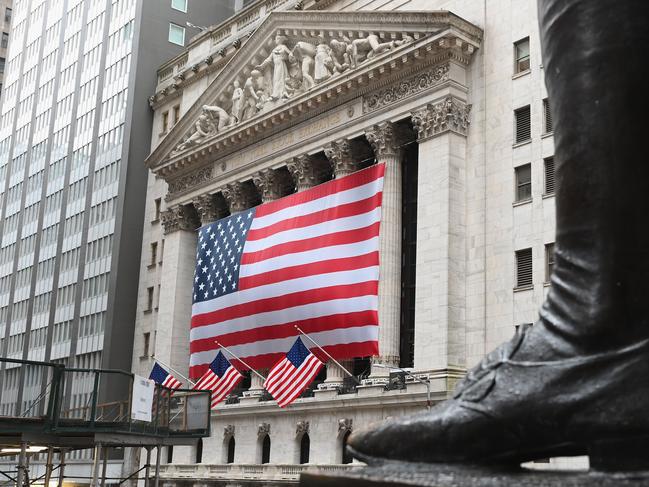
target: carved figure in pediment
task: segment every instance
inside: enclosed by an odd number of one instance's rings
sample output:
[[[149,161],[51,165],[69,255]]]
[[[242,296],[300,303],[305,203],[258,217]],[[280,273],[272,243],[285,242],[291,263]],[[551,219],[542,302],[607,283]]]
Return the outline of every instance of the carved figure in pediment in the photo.
[[[334,63],[332,57],[332,50],[326,43],[325,39],[321,36],[319,36],[315,54],[315,74],[314,79],[317,84],[331,77],[334,66]]]
[[[218,106],[203,105],[201,114],[199,115],[189,136],[177,147],[177,151],[182,151],[199,143],[205,138],[213,135],[232,123],[233,118],[223,109]]]
[[[233,91],[231,101],[232,99],[231,115],[236,122],[240,121],[241,119],[243,91],[238,80],[235,80],[233,84]]]
[[[352,41],[352,61],[355,67],[364,61],[389,50],[395,47],[395,41],[385,42],[382,43],[377,35],[373,34],[369,34],[367,37],[356,39]]]
[[[229,115],[226,110],[218,106],[203,105],[202,110],[210,119],[211,123],[215,125],[217,129],[213,132],[218,132],[228,126],[232,125],[235,119]]]
[[[331,53],[334,69],[337,73],[341,73],[349,69],[352,63],[351,59],[352,55],[352,49],[351,42],[347,37],[343,37],[341,40],[337,39],[333,39],[330,41]]]
[[[414,38],[411,36],[407,34],[403,34],[401,40],[394,41],[395,46],[400,46],[414,41]]]
[[[260,111],[268,100],[268,98],[265,92],[265,83],[263,75],[260,71],[255,69],[256,70],[251,71],[250,75],[246,80],[242,89],[241,114],[240,120],[246,120],[250,118]]]
[[[258,66],[254,69],[261,71],[272,66],[272,80],[271,99],[276,100],[289,97],[286,88],[286,80],[289,76],[289,70],[288,63],[291,52],[286,45],[287,37],[278,34],[275,38],[275,42],[276,46],[267,58]]]
[[[301,78],[301,82],[302,88],[306,91],[312,88],[316,84],[311,74],[314,69],[314,59],[316,52],[316,47],[307,42],[299,41],[295,45],[289,58],[289,62],[296,62],[300,64]]]

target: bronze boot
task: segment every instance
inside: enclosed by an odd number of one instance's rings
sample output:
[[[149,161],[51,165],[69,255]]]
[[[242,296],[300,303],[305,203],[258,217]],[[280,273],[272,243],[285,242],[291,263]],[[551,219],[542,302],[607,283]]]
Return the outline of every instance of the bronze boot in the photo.
[[[544,68],[554,124],[555,145],[557,230],[555,246],[555,265],[548,297],[540,312],[539,320],[483,359],[458,386],[453,398],[422,414],[394,419],[369,430],[355,432],[349,439],[350,450],[357,458],[370,462],[384,458],[424,462],[518,463],[553,456],[589,454],[592,468],[610,470],[649,469],[649,223],[649,162],[644,141],[649,133],[648,71],[649,35],[649,2],[642,0],[539,0],[539,17]]]

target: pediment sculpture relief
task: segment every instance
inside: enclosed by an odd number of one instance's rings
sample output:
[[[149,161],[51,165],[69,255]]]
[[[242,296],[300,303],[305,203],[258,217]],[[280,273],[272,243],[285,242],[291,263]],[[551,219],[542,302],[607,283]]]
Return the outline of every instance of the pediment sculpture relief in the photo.
[[[224,91],[228,93],[228,97],[220,96],[221,105],[204,105],[193,127],[173,152],[179,153],[199,144],[206,139],[232,126],[250,119],[256,115],[270,110],[292,98],[308,91],[317,85],[356,67],[377,56],[414,40],[408,33],[399,33],[398,38],[386,42],[374,33],[352,40],[344,35],[329,37],[322,34],[308,38],[292,38],[278,33],[274,39],[274,47],[261,62],[250,66]]]

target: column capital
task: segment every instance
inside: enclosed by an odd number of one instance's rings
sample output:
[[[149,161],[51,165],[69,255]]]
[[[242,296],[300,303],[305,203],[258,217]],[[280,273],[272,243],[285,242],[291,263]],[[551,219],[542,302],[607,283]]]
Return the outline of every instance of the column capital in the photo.
[[[210,194],[205,194],[197,197],[192,202],[197,211],[203,225],[211,223],[219,219],[220,217],[220,212],[215,200],[214,195]]]
[[[293,158],[287,162],[287,167],[295,182],[298,192],[314,186],[317,184],[317,171],[308,154],[304,154]]]
[[[470,122],[469,115],[472,106],[450,95],[435,103],[430,103],[425,106],[415,110],[411,114],[411,121],[418,135],[418,141],[422,141],[440,134],[451,131],[466,136]]]
[[[398,155],[400,150],[397,141],[397,135],[393,122],[383,122],[373,126],[365,131],[366,137],[374,152],[376,158],[389,157],[393,157]]]
[[[266,168],[252,175],[252,179],[253,183],[259,192],[263,203],[269,202],[279,198],[281,194],[280,192],[278,175],[272,168]]]
[[[246,210],[250,207],[250,196],[242,183],[238,181],[234,181],[220,188],[220,190],[229,207],[230,213],[234,213]]]
[[[332,165],[336,179],[343,177],[355,171],[357,166],[352,157],[351,144],[348,139],[339,139],[324,146],[324,154]]]
[[[161,214],[161,221],[164,228],[164,234],[166,235],[179,230],[193,231],[200,226],[200,224],[191,210],[185,205],[176,205],[164,210]]]

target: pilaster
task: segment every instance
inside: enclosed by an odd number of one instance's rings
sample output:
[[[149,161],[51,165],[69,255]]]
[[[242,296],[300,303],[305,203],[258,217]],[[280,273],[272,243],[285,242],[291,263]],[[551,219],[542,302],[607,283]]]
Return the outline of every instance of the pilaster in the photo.
[[[419,152],[418,179],[417,231],[415,333],[415,368],[419,370],[446,370],[466,367],[465,332],[466,292],[466,135],[469,125],[470,106],[454,97],[449,96],[438,102],[428,105],[412,112],[412,123],[418,134]]]
[[[401,275],[401,226],[402,206],[401,202],[402,180],[402,154],[398,144],[395,128],[391,122],[383,122],[366,130],[366,137],[374,152],[378,163],[385,163],[385,172],[382,203],[381,227],[379,241],[379,253],[381,260],[378,294],[379,336],[379,356],[374,358],[374,362],[389,366],[399,366],[400,332]],[[372,366],[372,376],[389,376],[389,370]]]

